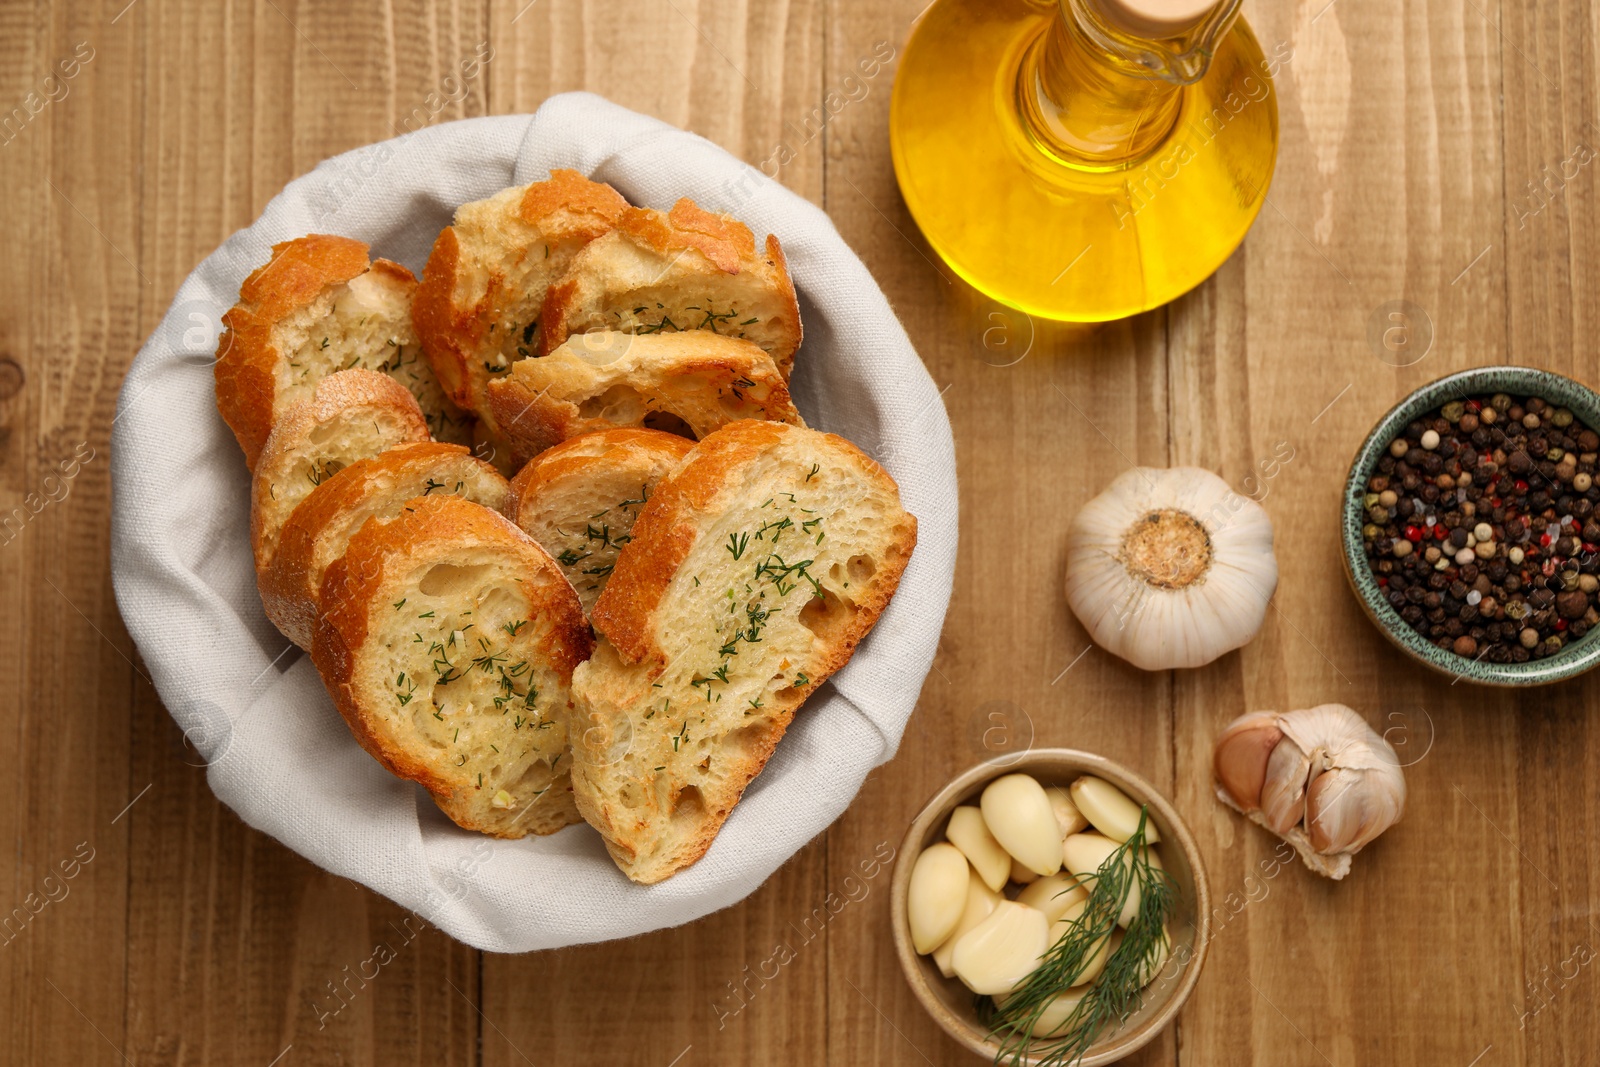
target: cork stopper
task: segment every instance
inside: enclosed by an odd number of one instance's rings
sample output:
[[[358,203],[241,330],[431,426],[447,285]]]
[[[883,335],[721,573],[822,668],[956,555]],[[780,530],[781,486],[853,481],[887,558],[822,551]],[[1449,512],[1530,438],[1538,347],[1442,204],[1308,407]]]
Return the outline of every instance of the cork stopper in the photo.
[[[1132,34],[1157,39],[1164,39],[1181,36],[1193,29],[1218,6],[1219,0],[1089,0],[1090,4],[1112,25]]]

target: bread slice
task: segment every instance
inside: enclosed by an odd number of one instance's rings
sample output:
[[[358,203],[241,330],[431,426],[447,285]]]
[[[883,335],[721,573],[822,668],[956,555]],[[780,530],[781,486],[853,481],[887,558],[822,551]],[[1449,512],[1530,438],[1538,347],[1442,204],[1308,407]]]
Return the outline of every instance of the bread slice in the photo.
[[[591,618],[600,638],[594,656],[574,673],[573,781],[579,812],[600,832],[619,867],[636,883],[657,883],[701,857],[749,783],[766,763],[799,704],[847,661],[888,603],[916,543],[916,521],[900,504],[897,486],[881,467],[843,438],[781,423],[740,421],[707,436],[657,489],[638,519]]]
[[[803,425],[782,377],[767,354],[751,342],[701,332],[637,336],[611,331],[576,335],[549,356],[516,362],[511,373],[489,385],[494,416],[519,464],[562,441],[587,433],[620,426],[657,428],[696,439],[739,419],[767,419]]]
[[[626,201],[609,185],[593,182],[573,170],[554,170],[549,180],[507,189],[487,199],[462,205],[434,245],[412,307],[416,328],[432,366],[454,402],[490,420],[487,430],[491,441],[499,435],[489,412],[485,387],[491,379],[506,372],[514,361],[539,352],[538,329],[547,290],[585,244],[609,231],[626,208]]]
[[[342,369],[363,368],[387,374],[411,391],[422,409],[435,439],[470,444],[473,420],[446,398],[423,354],[410,317],[416,281],[407,269],[386,259],[368,260],[368,246],[351,238],[311,235],[275,245],[270,262],[253,272],[241,286],[239,304],[226,313],[214,371],[219,411],[236,436],[252,472],[274,423],[296,402],[309,396],[322,379]]]
[[[541,351],[548,355],[574,334],[602,328],[642,334],[699,330],[750,340],[767,352],[787,380],[802,334],[797,297],[778,238],[767,235],[764,254],[757,253],[752,231],[731,217],[705,211],[685,197],[668,212],[631,208],[623,213],[615,229],[580,252],[551,288],[546,300]]]
[[[510,492],[506,480],[489,464],[470,455],[464,446],[434,442],[398,445],[371,458],[359,459],[320,483],[294,510],[281,530],[277,551],[266,570],[257,577],[266,614],[283,633],[302,648],[310,649],[322,581],[328,567],[344,553],[351,537],[370,517],[393,518],[412,498],[436,495],[454,495],[503,512]]]
[[[434,495],[411,500],[393,519],[369,518],[325,574],[311,655],[331,695],[359,743],[394,774],[423,784],[447,816],[464,828],[507,838],[550,833],[577,820],[568,772],[567,741],[572,671],[590,652],[593,641],[574,592],[550,557],[502,515],[459,497]]]
[[[252,480],[251,538],[258,576],[267,571],[275,556],[282,528],[299,504],[321,483],[342,468],[403,443],[426,441],[430,438],[423,414],[411,393],[388,376],[361,368],[338,372],[319,381],[311,395],[297,402],[277,421],[259,456]]]
[[[694,445],[683,437],[650,429],[616,428],[574,438],[547,450],[523,467],[512,481],[508,515],[554,557],[575,588],[586,613],[592,610],[612,571],[620,549],[629,542],[636,518],[659,482],[680,463]]]

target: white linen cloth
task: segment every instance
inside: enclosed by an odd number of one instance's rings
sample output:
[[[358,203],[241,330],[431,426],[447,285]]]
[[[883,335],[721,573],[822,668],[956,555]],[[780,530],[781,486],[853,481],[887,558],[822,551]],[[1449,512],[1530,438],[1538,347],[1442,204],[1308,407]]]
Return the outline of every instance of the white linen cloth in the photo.
[[[740,901],[844,811],[873,767],[892,758],[931,664],[950,596],[957,541],[957,491],[952,434],[939,393],[874,280],[820,209],[703,139],[585,93],[553,96],[534,114],[452,122],[334,157],[285,187],[253,225],[232,235],[184,281],[166,317],[136,357],[122,388],[112,435],[113,510],[112,569],[118,605],[165,705],[206,762],[210,788],[241,818],[327,870],[361,882],[470,945],[490,951],[524,951],[613,939],[680,924]],[[682,195],[745,221],[757,235],[779,234],[800,298],[805,335],[791,387],[809,425],[842,434],[876,457],[898,481],[905,506],[919,519],[919,543],[894,601],[852,661],[809,700],[703,860],[657,886],[634,886],[614,867],[594,830],[579,824],[547,837],[505,842],[462,831],[438,812],[424,789],[390,775],[352,740],[309,660],[271,627],[258,599],[248,535],[248,476],[238,445],[216,411],[212,369],[222,313],[234,304],[243,278],[270,258],[271,244],[315,231],[353,236],[417,272],[457,206],[566,167],[608,182],[635,204],[667,209]]]

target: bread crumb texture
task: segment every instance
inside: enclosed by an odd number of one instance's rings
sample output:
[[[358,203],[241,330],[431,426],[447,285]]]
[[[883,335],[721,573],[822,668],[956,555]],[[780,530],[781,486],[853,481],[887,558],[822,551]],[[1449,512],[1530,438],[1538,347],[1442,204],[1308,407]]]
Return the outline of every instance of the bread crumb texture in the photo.
[[[657,485],[690,451],[693,443],[677,435],[646,429],[621,428],[583,435],[546,451],[524,467],[513,481],[510,516],[554,558],[576,590],[586,613],[592,611],[612,572],[619,554],[630,541],[636,519]]]
[[[580,811],[601,832],[620,867],[637,882],[657,882],[699,858],[783,734],[796,707],[847,659],[889,601],[915,544],[915,521],[900,505],[896,485],[877,464],[839,437],[776,423],[739,422],[705,439],[647,503],[593,616],[602,638],[594,656],[575,675],[574,783]]]
[[[371,521],[355,535],[345,556],[327,571],[321,595],[330,608],[318,625],[312,654],[358,741],[394,773],[423,783],[446,814],[463,827],[506,838],[548,833],[577,820],[566,757],[572,668],[591,651],[592,642],[574,592],[546,553],[500,515],[460,498],[435,496],[413,499],[394,519]]]

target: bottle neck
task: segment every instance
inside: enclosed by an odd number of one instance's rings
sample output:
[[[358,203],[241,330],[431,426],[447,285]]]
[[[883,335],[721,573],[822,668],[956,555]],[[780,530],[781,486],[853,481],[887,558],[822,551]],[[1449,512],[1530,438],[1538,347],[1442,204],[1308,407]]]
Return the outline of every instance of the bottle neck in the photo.
[[[1182,88],[1203,76],[1215,32],[1203,44],[1191,41],[1181,54],[1169,51],[1169,42],[1140,41],[1102,21],[1089,0],[1060,0],[1048,30],[1030,47],[1021,64],[1017,89],[1024,124],[1039,146],[1065,163],[1093,169],[1111,169],[1142,160],[1164,143],[1176,124],[1182,103]],[[1237,11],[1238,0],[1221,5]]]

